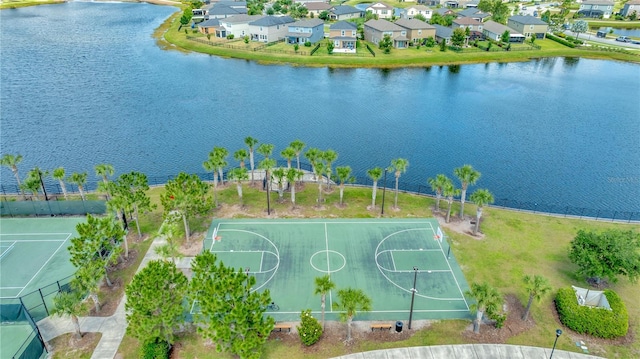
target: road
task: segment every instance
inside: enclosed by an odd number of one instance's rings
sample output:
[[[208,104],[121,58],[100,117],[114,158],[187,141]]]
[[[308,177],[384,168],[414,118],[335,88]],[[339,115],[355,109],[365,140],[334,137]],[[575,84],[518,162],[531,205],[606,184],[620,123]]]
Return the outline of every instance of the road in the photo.
[[[632,50],[640,50],[640,44],[625,43],[617,41],[615,41],[615,37],[612,35],[607,35],[607,38],[601,38],[596,36],[595,32],[589,32],[585,33],[579,33],[579,39],[592,41],[597,42],[603,44],[617,46],[625,48]],[[577,34],[569,30],[565,30],[564,33],[571,36],[576,37]]]

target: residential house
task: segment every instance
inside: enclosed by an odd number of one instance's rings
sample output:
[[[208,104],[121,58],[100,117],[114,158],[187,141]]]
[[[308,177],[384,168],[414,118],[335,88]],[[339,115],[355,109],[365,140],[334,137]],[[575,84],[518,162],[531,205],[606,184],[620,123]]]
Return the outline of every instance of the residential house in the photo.
[[[328,3],[331,1],[327,0],[294,0],[295,3],[300,3],[304,5],[305,5],[305,8],[308,4],[315,3]]]
[[[520,43],[524,42],[525,36],[519,33],[515,30],[508,27],[502,24],[489,20],[483,24],[483,33],[484,37],[496,41],[502,41],[502,36],[507,30],[509,33],[509,42]]]
[[[479,4],[479,0],[470,0],[472,1],[468,1],[465,5],[465,8],[477,8]]]
[[[438,8],[434,11],[443,17],[451,15],[456,16],[456,14],[453,10],[446,8]]]
[[[486,20],[490,17],[490,14],[486,13],[483,12],[476,8],[467,8],[457,13],[458,18],[459,17],[468,17],[476,20],[480,22],[484,22]]]
[[[412,42],[417,45],[422,40],[431,37],[435,39],[436,31],[435,27],[423,21],[416,19],[398,19],[394,24],[401,26],[407,30],[407,38]]]
[[[214,34],[214,37],[215,36],[217,29],[218,31],[220,26],[219,21],[219,19],[210,19],[201,22],[197,24],[198,31],[201,33],[206,34]]]
[[[631,16],[635,11],[636,15],[636,19],[640,18],[640,0],[631,0],[624,4],[624,5],[621,11],[621,15],[625,17]]]
[[[247,14],[246,1],[220,1],[204,6],[205,13],[204,17],[205,19],[218,18],[225,18],[237,15],[243,14]]]
[[[427,6],[421,5],[414,5],[401,10],[401,18],[409,19],[413,19],[416,15],[422,15],[426,20],[430,20],[433,14],[433,10]]]
[[[302,44],[309,42],[313,44],[323,39],[324,37],[324,21],[320,19],[306,19],[304,20],[300,20],[288,25],[288,32],[287,36],[289,44]]]
[[[357,26],[355,23],[342,20],[331,25],[329,31],[329,38],[333,41],[334,47],[333,52],[352,53],[356,53],[357,35]]]
[[[544,39],[548,30],[548,24],[537,17],[529,16],[516,15],[508,18],[507,25],[509,27],[524,35],[526,37],[535,36],[539,39]]]
[[[409,40],[407,36],[407,29],[387,20],[381,19],[373,19],[364,23],[364,34],[365,40],[378,45],[385,35],[389,35],[393,42],[393,47],[400,49],[407,48]]]
[[[578,12],[581,16],[592,18],[602,18],[606,19],[610,17],[613,11],[614,1],[612,0],[584,0],[580,5]]]
[[[289,16],[266,16],[249,23],[249,36],[252,41],[267,42],[275,42],[288,36],[288,25],[292,24],[296,21]]]
[[[249,23],[256,21],[264,17],[264,15],[252,15],[243,14],[221,19],[218,19],[220,23],[220,28],[216,33],[216,37],[225,37],[228,35],[233,35],[237,38],[241,38],[250,34],[249,27]]]
[[[438,43],[440,43],[444,40],[446,44],[449,44],[453,33],[453,29],[452,28],[436,24],[432,25],[435,27],[436,31],[436,36],[435,38]]]
[[[391,19],[394,14],[394,8],[390,5],[386,4],[382,2],[376,2],[365,8],[365,12],[370,12],[377,15],[378,19]]]
[[[331,8],[329,11],[330,17],[329,15],[330,20],[345,20],[363,17],[365,12],[352,6],[344,5],[339,5]]]
[[[457,28],[469,29],[469,40],[482,39],[483,37],[483,23],[472,18],[466,17],[462,17],[460,18],[454,19],[451,27],[454,29]]]
[[[308,16],[311,17],[312,15],[317,18],[323,11],[329,11],[332,7],[329,3],[317,1],[313,1],[315,2],[308,2],[303,4],[307,8],[308,12]]]

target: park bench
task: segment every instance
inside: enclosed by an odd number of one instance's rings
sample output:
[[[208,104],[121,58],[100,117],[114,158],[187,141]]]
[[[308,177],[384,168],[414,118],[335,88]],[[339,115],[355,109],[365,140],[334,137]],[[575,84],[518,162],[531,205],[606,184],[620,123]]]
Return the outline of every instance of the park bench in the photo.
[[[392,330],[390,329],[394,326],[390,324],[382,324],[378,323],[376,324],[371,324],[371,330],[373,331],[376,329],[384,330],[382,329]]]
[[[292,331],[291,330],[291,325],[279,323],[278,323],[274,325],[273,331],[277,331],[281,332],[284,330],[286,330],[288,332]]]

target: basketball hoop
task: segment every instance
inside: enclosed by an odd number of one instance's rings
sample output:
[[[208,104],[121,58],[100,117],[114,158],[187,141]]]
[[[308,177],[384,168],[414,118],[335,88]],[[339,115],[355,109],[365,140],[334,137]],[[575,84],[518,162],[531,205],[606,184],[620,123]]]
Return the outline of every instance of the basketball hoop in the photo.
[[[440,240],[440,236],[436,234],[435,236],[434,234],[434,240]]]
[[[219,241],[223,238],[220,236],[216,236],[214,237],[215,241]]]

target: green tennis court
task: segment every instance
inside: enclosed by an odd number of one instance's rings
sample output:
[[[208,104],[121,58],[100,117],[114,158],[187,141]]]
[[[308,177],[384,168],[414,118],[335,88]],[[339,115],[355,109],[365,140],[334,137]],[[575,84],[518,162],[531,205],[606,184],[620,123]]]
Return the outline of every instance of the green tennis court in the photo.
[[[255,290],[269,289],[273,300],[279,307],[279,311],[269,311],[276,320],[297,320],[301,309],[311,308],[314,313],[321,313],[320,297],[314,294],[314,278],[329,273],[337,288],[327,295],[327,319],[336,320],[338,313],[331,309],[339,289],[349,287],[363,289],[372,300],[373,311],[357,316],[360,320],[408,320],[414,279],[416,288],[413,319],[437,319],[470,318],[469,306],[463,294],[469,287],[452,253],[435,219],[297,220],[214,220],[205,239],[204,249],[214,252],[223,263],[254,275],[257,280]],[[197,301],[190,309],[197,312]]]

